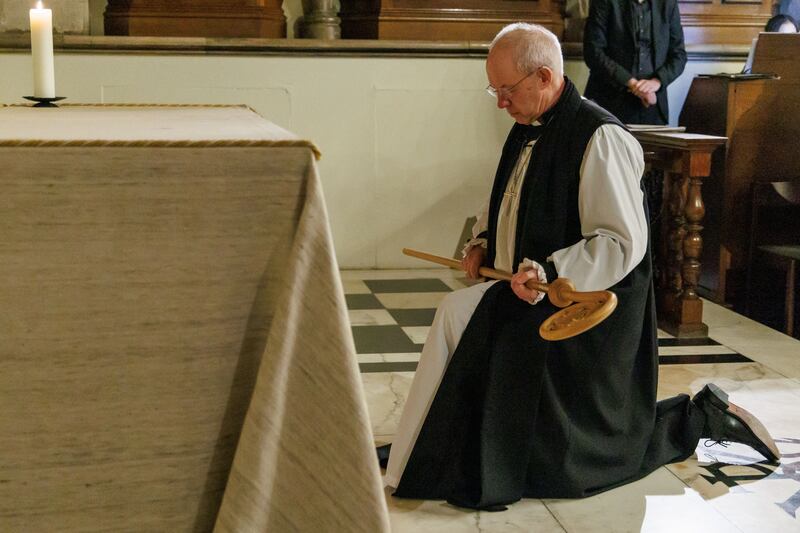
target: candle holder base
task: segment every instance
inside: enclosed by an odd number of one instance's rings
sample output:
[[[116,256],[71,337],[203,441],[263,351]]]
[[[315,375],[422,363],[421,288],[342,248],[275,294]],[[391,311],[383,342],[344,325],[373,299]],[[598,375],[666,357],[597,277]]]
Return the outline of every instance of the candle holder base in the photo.
[[[22,97],[30,101],[37,102],[31,107],[59,107],[54,102],[60,101],[65,99],[67,97],[43,97],[27,96]]]

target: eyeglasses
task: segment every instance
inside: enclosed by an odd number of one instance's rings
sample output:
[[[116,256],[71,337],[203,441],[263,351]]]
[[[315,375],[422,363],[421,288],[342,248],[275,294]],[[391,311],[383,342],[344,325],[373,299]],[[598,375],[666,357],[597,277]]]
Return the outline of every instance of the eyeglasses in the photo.
[[[516,87],[526,79],[538,71],[542,67],[538,67],[526,75],[517,82],[508,88],[494,88],[491,84],[486,87],[486,91],[491,97],[495,98],[499,97],[504,100],[508,100],[511,96]]]

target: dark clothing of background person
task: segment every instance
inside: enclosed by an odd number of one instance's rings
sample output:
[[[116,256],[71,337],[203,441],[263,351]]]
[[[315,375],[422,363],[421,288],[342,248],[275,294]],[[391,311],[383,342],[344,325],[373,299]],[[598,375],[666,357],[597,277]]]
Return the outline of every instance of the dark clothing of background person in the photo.
[[[683,34],[677,0],[644,0],[641,4],[635,0],[592,0],[584,34],[584,59],[591,72],[584,95],[613,114],[624,123],[666,124],[669,120],[667,86],[683,72],[686,62]],[[627,83],[631,78],[638,79],[658,78],[662,87],[656,92],[657,102],[655,106],[645,107],[640,99],[628,90]]]

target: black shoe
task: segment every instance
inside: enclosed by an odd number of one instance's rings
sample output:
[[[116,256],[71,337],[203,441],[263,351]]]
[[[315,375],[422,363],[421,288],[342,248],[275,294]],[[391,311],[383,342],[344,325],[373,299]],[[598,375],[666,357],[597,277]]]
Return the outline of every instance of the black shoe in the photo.
[[[702,437],[717,441],[732,441],[750,446],[764,456],[769,461],[775,463],[780,461],[781,454],[765,427],[750,413],[744,409],[728,401],[728,395],[714,384],[708,384],[691,400],[706,413],[706,421]]]
[[[391,448],[391,444],[387,444],[380,446],[376,447],[377,456],[380,468],[386,469],[387,465]]]

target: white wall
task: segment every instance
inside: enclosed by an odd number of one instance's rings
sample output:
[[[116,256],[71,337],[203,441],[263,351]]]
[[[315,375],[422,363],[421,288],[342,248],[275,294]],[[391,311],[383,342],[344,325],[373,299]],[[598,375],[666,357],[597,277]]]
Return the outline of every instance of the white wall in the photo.
[[[481,58],[278,57],[202,55],[60,54],[56,56],[57,93],[68,97],[67,102],[214,103],[247,104],[273,122],[317,143],[323,154],[320,166],[340,266],[350,268],[424,267],[419,261],[402,256],[400,250],[404,245],[447,255],[454,251],[465,218],[475,213],[489,190],[501,147],[512,120],[483,91],[487,83]],[[17,103],[32,90],[30,56],[22,53],[0,53],[0,103]],[[737,71],[742,62],[728,63],[691,63],[684,76],[671,86],[672,123],[676,120],[693,74],[704,72]],[[582,61],[567,61],[566,70],[581,89],[588,75]]]

